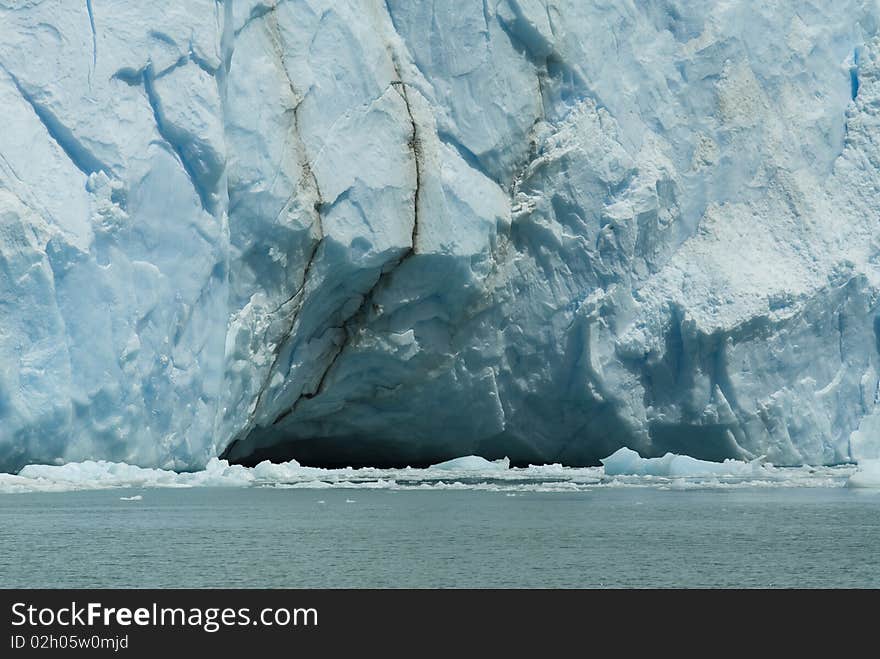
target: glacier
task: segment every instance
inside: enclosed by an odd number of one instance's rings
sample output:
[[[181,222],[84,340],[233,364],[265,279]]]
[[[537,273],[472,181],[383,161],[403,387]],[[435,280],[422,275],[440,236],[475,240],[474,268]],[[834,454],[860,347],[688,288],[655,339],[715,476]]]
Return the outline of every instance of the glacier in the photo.
[[[868,0],[706,3],[695,0],[449,0],[443,4],[395,0],[199,0],[138,3],[115,0],[0,0],[0,471],[98,460],[157,470],[243,469],[268,460],[330,467],[428,465],[463,456],[588,467],[625,446],[648,459],[672,452],[702,460],[827,465],[880,458],[880,2]]]

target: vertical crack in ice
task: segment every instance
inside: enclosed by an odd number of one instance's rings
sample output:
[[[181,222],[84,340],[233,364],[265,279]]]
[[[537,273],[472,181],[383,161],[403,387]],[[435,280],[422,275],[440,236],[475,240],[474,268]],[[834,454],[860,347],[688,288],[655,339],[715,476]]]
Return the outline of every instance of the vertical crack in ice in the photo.
[[[86,0],[86,6],[91,30],[92,44],[92,68],[96,68],[96,57],[97,53],[96,36],[96,30],[93,7],[93,0]]]
[[[275,418],[273,425],[294,413],[301,400],[314,398],[323,392],[328,378],[339,358],[356,335],[362,324],[370,308],[375,294],[402,264],[406,260],[416,252],[419,226],[419,204],[421,189],[421,150],[417,124],[412,111],[406,83],[398,79],[392,82],[405,103],[407,114],[411,127],[411,134],[407,145],[413,155],[415,175],[413,195],[413,223],[410,240],[410,245],[390,267],[380,269],[378,277],[362,297],[361,305],[343,322],[341,328],[346,336],[337,347],[320,377],[313,391],[301,393],[287,409]],[[395,69],[399,71],[395,61]]]
[[[856,100],[859,90],[860,85],[859,76],[859,52],[858,48],[853,49],[852,64],[849,69],[851,86],[851,99]]]
[[[873,318],[873,327],[875,347],[876,352],[880,357],[880,314],[879,314]],[[878,387],[880,387],[880,382],[878,382]]]
[[[225,135],[226,119],[228,111],[228,81],[235,45],[235,35],[233,29],[233,23],[234,17],[232,0],[215,0],[215,12],[218,5],[223,7],[222,20],[218,11],[217,20],[220,27],[220,63],[214,76],[217,86],[221,104],[222,120]],[[228,171],[224,165],[223,183],[225,190],[224,202],[226,206],[227,225],[230,212],[229,205],[229,182]],[[190,54],[194,57],[193,46],[190,42]],[[227,153],[229,145],[225,143]]]
[[[317,229],[317,238],[313,243],[304,271],[302,282],[295,292],[284,302],[283,302],[271,313],[275,313],[288,304],[304,291],[315,255],[324,237],[322,216],[320,210],[323,203],[323,198],[317,178],[310,163],[305,143],[301,136],[299,109],[306,96],[298,93],[287,69],[282,41],[277,20],[273,15],[270,23],[269,34],[276,52],[278,62],[292,96],[296,101],[292,109],[287,110],[292,112],[293,118],[289,133],[293,133],[297,143],[301,158],[302,175],[291,198],[296,195],[300,187],[309,178],[314,189],[315,199],[313,204],[314,216],[314,224]],[[292,331],[292,325],[282,336],[281,344],[286,341]],[[286,203],[279,211],[275,218],[277,220],[287,207]],[[274,5],[260,16],[268,14],[278,5]],[[301,299],[295,314],[303,304]]]
[[[305,152],[305,146],[299,131],[299,109],[306,97],[308,90],[304,93],[300,93],[290,76],[287,65],[283,40],[277,18],[274,13],[275,6],[259,16],[267,16],[268,27],[267,31],[279,65],[280,70],[283,74],[292,98],[296,100],[292,109],[294,117],[293,129],[298,139],[306,164],[309,158]],[[314,174],[309,170],[317,187],[317,182],[314,178]]]
[[[226,141],[226,134],[228,114],[228,79],[235,45],[233,23],[234,18],[232,0],[214,0],[214,18],[219,34],[219,60],[214,77],[220,101],[221,123],[223,130],[225,152],[229,154],[229,145]],[[230,278],[232,253],[230,234],[229,181],[228,165],[224,163],[221,179],[217,187],[218,196],[222,193],[223,212],[219,214],[224,235],[224,272],[226,296],[225,304],[227,311],[231,310],[231,293]],[[218,453],[218,438],[224,435],[220,430],[224,414],[226,410],[222,403],[222,395],[217,397],[217,403],[214,410],[212,437],[212,453]],[[225,381],[228,364],[228,356],[225,343],[222,350],[223,370],[222,381]],[[191,36],[190,43],[190,56],[195,60],[195,55]],[[224,338],[229,336],[228,324]]]
[[[303,273],[302,282],[295,292],[285,301],[280,304],[270,315],[277,313],[285,306],[295,301],[295,306],[289,314],[288,326],[274,346],[272,363],[258,391],[251,416],[243,434],[247,432],[252,426],[255,415],[259,410],[272,377],[275,372],[281,349],[290,338],[305,300],[305,289],[309,280],[309,276],[319,248],[324,241],[322,236],[313,242]]]
[[[228,75],[230,69],[235,46],[235,34],[233,22],[234,21],[233,0],[215,0],[216,3],[222,5],[223,9],[223,16],[220,39],[221,61],[221,69],[224,75]]]
[[[213,215],[216,209],[210,193],[199,181],[194,168],[185,153],[185,145],[181,143],[183,139],[172,126],[168,125],[162,108],[161,101],[154,85],[155,77],[152,62],[144,68],[142,76],[145,93],[154,117],[157,130],[163,139],[176,155],[189,179],[194,190],[199,198],[202,208],[207,212]]]
[[[87,176],[98,171],[104,171],[108,174],[112,174],[112,169],[102,162],[77,139],[70,128],[63,124],[47,106],[37,101],[34,97],[21,83],[15,75],[0,63],[0,68],[8,75],[21,96],[30,106],[39,120],[43,125],[50,137],[60,148],[75,167]]]
[[[340,357],[356,336],[373,305],[374,296],[405,260],[416,253],[419,228],[419,212],[422,178],[421,147],[418,126],[413,111],[406,83],[402,81],[397,58],[390,52],[396,76],[391,83],[403,100],[411,130],[407,145],[413,156],[414,178],[413,201],[413,220],[409,247],[389,265],[385,264],[379,269],[376,279],[362,296],[360,305],[340,325],[329,329],[341,329],[344,333],[344,338],[336,347],[311,391],[304,391],[282,412],[273,419],[272,426],[294,413],[303,399],[309,400],[321,394]],[[297,303],[292,315],[289,328],[275,345],[273,362],[259,391],[248,422],[238,436],[228,446],[224,452],[225,457],[234,447],[251,432],[272,378],[276,370],[282,348],[290,338],[297,318],[305,299],[305,289],[310,271],[318,249],[323,240],[323,231],[319,224],[322,236],[314,245],[306,266],[301,285],[287,301],[278,306],[278,310],[295,299]],[[252,14],[248,21],[264,16],[269,16],[270,24],[269,31],[281,65],[294,98],[299,97],[285,66],[283,49],[278,32],[277,19],[273,21],[275,6]],[[321,197],[318,183],[306,157],[303,167],[304,176],[311,175],[319,201]],[[301,99],[293,109],[295,125],[299,124],[298,111]],[[321,221],[320,209],[316,203],[317,222]]]
[[[487,43],[489,42],[491,37],[490,28],[490,14],[488,4],[488,0],[482,0],[482,9],[485,26],[485,39]]]
[[[310,274],[319,249],[324,240],[324,235],[321,226],[321,216],[320,212],[321,200],[320,190],[317,186],[317,180],[312,173],[317,199],[314,205],[316,216],[316,222],[321,233],[318,239],[313,242],[304,270],[301,283],[290,297],[275,308],[269,315],[273,315],[277,313],[287,305],[295,301],[295,305],[289,314],[288,326],[275,343],[273,350],[272,363],[258,390],[254,405],[247,421],[237,438],[230,442],[222,455],[228,454],[241,438],[245,437],[253,427],[256,415],[262,406],[262,402],[276,369],[281,350],[289,339],[292,333],[305,301],[305,289],[310,279]]]
[[[293,132],[301,160],[302,176],[298,182],[291,199],[301,191],[301,187],[307,180],[311,182],[315,198],[313,205],[316,238],[312,243],[306,262],[300,284],[289,297],[268,313],[274,315],[292,303],[293,307],[288,313],[287,325],[274,344],[272,362],[258,390],[255,402],[244,428],[239,434],[239,438],[246,436],[253,426],[255,418],[260,409],[272,378],[276,371],[282,348],[287,344],[296,326],[296,322],[305,302],[305,293],[317,255],[318,251],[324,240],[324,234],[321,208],[324,202],[317,177],[310,163],[305,143],[301,136],[299,110],[305,96],[298,92],[288,72],[285,60],[284,48],[277,20],[272,12],[276,6],[258,12],[252,11],[248,23],[258,17],[269,16],[267,31],[273,47],[279,67],[295,103],[288,111],[292,113],[293,118],[289,132]],[[290,199],[276,214],[276,219],[287,209]],[[239,440],[235,439],[225,450],[227,454]]]
[[[413,157],[415,174],[415,183],[413,195],[413,224],[411,236],[411,245],[409,251],[401,258],[401,262],[415,251],[419,225],[419,200],[421,184],[421,151],[417,125],[413,115],[406,84],[405,82],[398,80],[392,82],[404,101],[411,127],[411,135],[408,145]]]

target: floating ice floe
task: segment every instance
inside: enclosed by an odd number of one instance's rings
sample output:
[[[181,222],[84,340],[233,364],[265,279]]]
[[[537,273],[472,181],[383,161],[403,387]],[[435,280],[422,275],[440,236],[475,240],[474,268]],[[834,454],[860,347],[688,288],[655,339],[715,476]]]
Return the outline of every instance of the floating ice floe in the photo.
[[[745,478],[770,476],[769,468],[761,464],[760,459],[747,462],[729,459],[721,463],[701,460],[685,455],[668,453],[658,458],[643,458],[636,451],[623,447],[610,456],[601,460],[604,467],[606,476],[631,475],[642,476],[656,476],[670,478],[721,476]]]
[[[659,458],[643,458],[635,451],[623,448],[603,460],[601,467],[565,467],[559,464],[511,467],[508,459],[490,461],[478,456],[465,456],[424,468],[400,468],[396,469],[354,468],[328,469],[304,466],[293,460],[282,463],[262,462],[253,467],[230,465],[226,460],[212,459],[203,471],[179,472],[101,461],[90,461],[60,465],[28,465],[17,474],[0,474],[0,493],[54,492],[124,488],[259,487],[299,489],[470,490],[507,492],[581,492],[610,487],[653,487],[672,490],[719,488],[880,486],[880,460],[876,465],[867,461],[858,468],[854,465],[830,467],[778,467],[756,460],[749,462],[730,460],[721,463],[699,460],[688,456],[669,454]],[[120,500],[140,500],[138,496]]]
[[[880,459],[860,461],[858,470],[850,476],[847,482],[847,487],[858,488],[880,488]]]
[[[471,455],[453,459],[430,466],[428,470],[443,471],[489,472],[500,471],[507,471],[510,467],[510,460],[506,458],[494,461],[490,461],[478,456]]]

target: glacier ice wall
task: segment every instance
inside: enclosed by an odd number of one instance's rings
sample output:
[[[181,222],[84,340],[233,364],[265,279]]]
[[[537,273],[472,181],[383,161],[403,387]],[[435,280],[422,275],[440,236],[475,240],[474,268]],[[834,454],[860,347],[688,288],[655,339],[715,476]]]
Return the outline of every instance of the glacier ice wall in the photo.
[[[672,451],[707,459],[767,457],[777,463],[829,463],[880,456],[880,243],[880,5],[877,1],[751,2],[547,0],[412,0],[124,1],[0,0],[0,470],[35,462],[106,459],[167,468],[201,468],[215,455],[252,462],[268,456],[331,465],[425,463],[471,453],[521,462],[593,463],[624,445],[650,456]]]

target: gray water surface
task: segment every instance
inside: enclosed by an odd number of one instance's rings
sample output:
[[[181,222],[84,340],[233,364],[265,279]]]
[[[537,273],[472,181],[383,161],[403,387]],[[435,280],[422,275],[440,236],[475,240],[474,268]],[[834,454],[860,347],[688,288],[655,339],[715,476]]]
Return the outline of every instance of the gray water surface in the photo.
[[[880,587],[880,494],[836,488],[674,492],[647,488],[617,488],[571,493],[506,493],[478,491],[425,491],[196,488],[103,491],[0,495],[0,587],[749,587]],[[122,501],[121,496],[143,495],[142,501]]]

